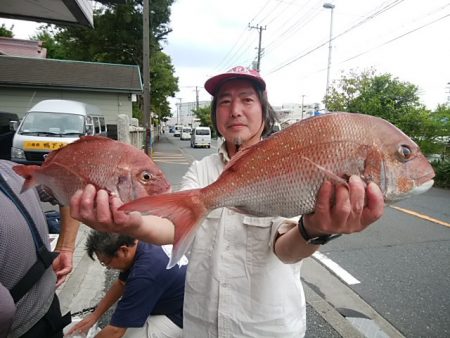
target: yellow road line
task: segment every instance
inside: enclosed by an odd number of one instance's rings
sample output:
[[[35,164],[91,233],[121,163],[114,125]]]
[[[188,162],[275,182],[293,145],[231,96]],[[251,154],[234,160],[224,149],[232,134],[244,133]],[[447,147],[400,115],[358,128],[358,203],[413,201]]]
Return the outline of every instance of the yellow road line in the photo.
[[[450,228],[450,224],[446,222],[430,217],[426,215],[422,214],[406,209],[400,207],[394,206],[391,205],[390,207],[400,211],[417,217],[432,222],[445,226]]]

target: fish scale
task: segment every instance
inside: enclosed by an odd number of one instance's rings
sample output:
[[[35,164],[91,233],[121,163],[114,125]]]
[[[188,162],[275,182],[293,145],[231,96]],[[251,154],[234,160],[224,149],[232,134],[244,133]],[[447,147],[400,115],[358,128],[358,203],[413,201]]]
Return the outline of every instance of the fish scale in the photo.
[[[372,181],[380,187],[385,201],[390,202],[424,192],[432,186],[434,174],[433,169],[416,144],[400,130],[386,120],[368,115],[341,112],[327,114],[302,120],[258,143],[243,149],[236,153],[216,181],[203,188],[142,198],[122,206],[119,210],[145,212],[170,219],[175,226],[175,240],[172,257],[169,266],[173,266],[189,247],[199,223],[212,209],[226,207],[254,216],[276,216],[291,217],[314,211],[317,192],[325,180],[330,180],[336,183],[344,183],[352,175],[357,175],[368,181]]]

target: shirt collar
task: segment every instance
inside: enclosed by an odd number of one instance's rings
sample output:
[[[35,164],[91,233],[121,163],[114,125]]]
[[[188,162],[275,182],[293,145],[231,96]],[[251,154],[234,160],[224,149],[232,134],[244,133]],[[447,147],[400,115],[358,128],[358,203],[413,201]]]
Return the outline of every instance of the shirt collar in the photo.
[[[227,164],[230,160],[230,158],[227,151],[226,145],[226,141],[223,141],[221,145],[218,150],[219,156],[221,160],[224,164]]]

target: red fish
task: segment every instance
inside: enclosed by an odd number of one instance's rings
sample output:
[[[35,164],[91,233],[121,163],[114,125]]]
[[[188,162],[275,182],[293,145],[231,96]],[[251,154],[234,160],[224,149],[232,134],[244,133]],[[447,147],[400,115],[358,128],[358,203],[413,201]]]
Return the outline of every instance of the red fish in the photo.
[[[170,219],[176,225],[174,250],[170,264],[175,264],[188,247],[201,220],[213,209],[223,207],[232,208],[241,212],[257,216],[275,216],[292,217],[313,211],[316,197],[319,188],[326,179],[336,182],[346,183],[346,179],[352,175],[358,175],[367,182],[373,181],[380,187],[387,203],[429,190],[433,183],[434,172],[431,166],[418,147],[407,135],[390,123],[382,119],[368,115],[349,113],[332,113],[303,120],[250,147],[243,149],[234,156],[217,180],[204,188],[142,198],[122,206],[120,210],[145,212]]]
[[[26,179],[21,191],[25,191],[33,186],[41,184],[50,189],[54,197],[63,205],[68,205],[71,197],[78,189],[82,189],[89,183],[100,189],[104,189],[111,193],[119,196],[123,202],[127,202],[140,197],[167,192],[170,190],[170,186],[163,173],[150,158],[142,151],[131,145],[116,141],[109,138],[98,136],[86,136],[66,146],[50,153],[48,157],[41,166],[33,165],[17,165],[13,167],[14,171]]]

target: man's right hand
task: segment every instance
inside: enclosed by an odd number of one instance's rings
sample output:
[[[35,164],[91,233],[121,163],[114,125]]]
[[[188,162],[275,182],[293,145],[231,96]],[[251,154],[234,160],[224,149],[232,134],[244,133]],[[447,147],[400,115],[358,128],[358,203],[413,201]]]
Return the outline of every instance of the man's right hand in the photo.
[[[106,232],[120,232],[132,234],[138,228],[142,225],[142,218],[141,214],[137,212],[127,213],[117,210],[123,203],[118,197],[110,196],[107,191],[101,189],[97,191],[93,185],[89,184],[83,190],[79,190],[72,196],[70,206],[71,216],[89,226],[99,231]]]
[[[97,320],[96,316],[92,314],[90,314],[85,318],[70,329],[65,336],[78,335],[86,335],[92,326],[94,326]]]
[[[169,220],[155,216],[149,215],[142,216],[140,212],[134,212],[126,213],[117,209],[124,203],[118,197],[110,196],[106,190],[101,189],[97,191],[93,185],[89,184],[83,190],[79,190],[72,196],[70,206],[71,216],[92,228],[104,232],[112,232],[126,234],[137,239],[158,245],[172,244],[174,240],[174,226]]]

